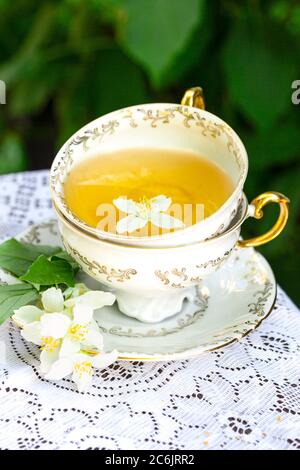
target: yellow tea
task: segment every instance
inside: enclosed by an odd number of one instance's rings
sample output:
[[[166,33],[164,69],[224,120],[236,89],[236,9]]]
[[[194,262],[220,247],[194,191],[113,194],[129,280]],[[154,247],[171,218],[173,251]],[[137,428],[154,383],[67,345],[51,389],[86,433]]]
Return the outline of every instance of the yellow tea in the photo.
[[[221,167],[195,152],[186,150],[139,148],[132,148],[98,155],[86,159],[74,167],[66,179],[64,187],[65,200],[71,211],[79,218],[91,226],[107,231],[133,236],[155,235],[170,232],[182,227],[187,227],[213,214],[226,201],[233,191],[233,183],[230,177]]]

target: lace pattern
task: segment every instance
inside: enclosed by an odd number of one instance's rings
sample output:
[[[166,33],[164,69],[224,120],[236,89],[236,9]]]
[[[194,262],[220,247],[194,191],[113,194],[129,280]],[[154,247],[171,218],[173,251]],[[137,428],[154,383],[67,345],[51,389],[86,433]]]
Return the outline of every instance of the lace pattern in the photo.
[[[104,371],[97,371],[92,387],[83,397],[68,378],[56,383],[46,381],[38,371],[38,348],[24,341],[14,325],[9,322],[0,327],[0,339],[7,343],[7,362],[0,370],[0,449],[235,449],[300,449],[300,383],[300,320],[299,311],[279,287],[277,301],[273,312],[258,329],[238,343],[217,351],[189,360],[159,363],[137,362],[117,362]],[[2,176],[0,182],[0,239],[12,236],[34,223],[53,216],[48,187],[48,171]]]

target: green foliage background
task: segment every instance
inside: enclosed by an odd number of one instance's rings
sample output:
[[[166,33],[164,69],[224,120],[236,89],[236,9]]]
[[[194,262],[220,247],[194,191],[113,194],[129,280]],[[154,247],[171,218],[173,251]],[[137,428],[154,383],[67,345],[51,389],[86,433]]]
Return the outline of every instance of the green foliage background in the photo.
[[[300,1],[286,0],[63,0],[58,1],[18,0],[0,0],[0,79],[7,83],[7,104],[0,106],[0,173],[4,173],[49,166],[56,150],[79,127],[98,116],[121,107],[146,102],[178,102],[186,88],[200,84],[205,90],[207,109],[225,119],[241,136],[249,152],[250,168],[246,189],[249,199],[268,189],[281,191],[291,198],[291,214],[288,226],[283,235],[261,250],[271,262],[279,282],[296,301],[300,301],[299,268],[300,149],[299,143],[300,107],[291,103],[291,83],[300,77]],[[244,229],[244,235],[253,235],[266,229],[276,217],[276,210],[270,207],[263,222],[248,221]]]

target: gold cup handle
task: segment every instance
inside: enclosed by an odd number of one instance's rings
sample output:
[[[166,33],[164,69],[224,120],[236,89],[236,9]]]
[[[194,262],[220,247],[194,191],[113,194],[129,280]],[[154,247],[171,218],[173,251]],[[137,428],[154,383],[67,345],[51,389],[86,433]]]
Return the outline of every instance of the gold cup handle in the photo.
[[[201,87],[195,87],[188,89],[185,93],[181,101],[181,105],[185,106],[189,106],[199,108],[205,110],[205,103],[203,91]]]
[[[281,193],[275,192],[266,192],[253,199],[249,207],[250,209],[250,215],[257,219],[261,219],[263,216],[263,207],[271,203],[275,203],[279,204],[280,212],[277,220],[273,227],[268,231],[264,234],[250,239],[242,240],[238,240],[238,247],[254,247],[262,245],[269,242],[275,238],[281,233],[285,226],[287,222],[289,213],[289,199]]]

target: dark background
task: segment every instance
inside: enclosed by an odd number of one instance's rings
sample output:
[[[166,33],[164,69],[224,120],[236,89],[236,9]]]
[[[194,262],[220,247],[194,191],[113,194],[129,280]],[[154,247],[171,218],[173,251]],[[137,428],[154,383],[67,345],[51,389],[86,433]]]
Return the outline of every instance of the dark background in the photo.
[[[55,1],[21,0],[0,0],[0,79],[7,83],[7,105],[0,105],[0,174],[49,167],[58,148],[72,133],[89,121],[108,112],[125,106],[150,102],[179,102],[186,88],[197,85],[204,87],[208,110],[226,120],[240,135],[249,153],[250,168],[245,190],[249,199],[267,190],[281,191],[291,198],[291,213],[287,228],[280,237],[260,250],[269,260],[279,282],[296,302],[300,302],[299,269],[300,148],[299,144],[300,108],[291,102],[292,82],[300,78],[300,2],[283,0],[223,0],[65,0]],[[247,221],[243,230],[244,236],[259,234],[269,227],[277,215],[276,208],[268,207],[264,221]]]

